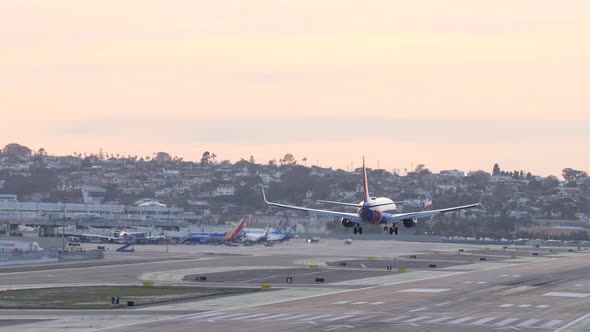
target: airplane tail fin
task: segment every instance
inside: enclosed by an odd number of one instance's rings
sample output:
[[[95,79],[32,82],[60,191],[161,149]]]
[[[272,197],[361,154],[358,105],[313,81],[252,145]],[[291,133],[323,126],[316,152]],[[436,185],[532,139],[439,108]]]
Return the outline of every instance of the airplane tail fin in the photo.
[[[280,232],[284,232],[286,229],[288,222],[288,220],[286,219],[281,219],[275,228],[275,230],[279,231]]]
[[[242,218],[238,224],[231,230],[227,233],[224,239],[224,241],[233,241],[242,231],[244,227],[246,220],[246,218]]]
[[[267,237],[269,233],[270,227],[270,225],[267,225],[265,229],[264,236]]]
[[[364,197],[364,201],[365,203],[369,201],[369,195],[368,184],[367,173],[365,163],[365,159],[363,155],[363,165],[362,169],[363,173],[363,181]]]

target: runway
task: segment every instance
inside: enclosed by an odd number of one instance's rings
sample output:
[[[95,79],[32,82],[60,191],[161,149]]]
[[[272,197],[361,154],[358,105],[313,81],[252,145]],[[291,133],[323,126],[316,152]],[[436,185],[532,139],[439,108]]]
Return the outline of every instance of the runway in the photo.
[[[346,330],[377,331],[487,331],[504,330],[579,331],[590,328],[590,256],[587,251],[543,248],[432,244],[389,241],[355,241],[350,247],[333,240],[311,245],[296,241],[287,246],[243,248],[198,246],[194,247],[175,247],[171,253],[156,253],[162,248],[146,247],[135,256],[112,255],[111,262],[124,259],[131,263],[120,265],[101,265],[89,269],[75,267],[52,270],[0,273],[0,286],[10,282],[16,287],[31,285],[38,287],[62,284],[137,284],[143,280],[153,280],[155,284],[258,287],[262,284],[270,284],[273,290],[240,295],[116,310],[73,311],[26,310],[0,310],[0,327],[10,325],[10,331],[58,331],[66,329],[84,331],[180,331],[199,329],[205,331],[339,331]],[[196,281],[195,276],[205,276],[207,281]],[[176,260],[162,261],[165,256]]]

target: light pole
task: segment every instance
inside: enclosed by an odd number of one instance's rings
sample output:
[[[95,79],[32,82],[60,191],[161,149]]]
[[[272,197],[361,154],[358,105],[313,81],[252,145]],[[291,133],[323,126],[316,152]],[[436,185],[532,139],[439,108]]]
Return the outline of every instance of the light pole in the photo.
[[[66,212],[66,207],[64,202],[63,206],[63,210],[62,227],[62,254],[65,250],[65,230]]]

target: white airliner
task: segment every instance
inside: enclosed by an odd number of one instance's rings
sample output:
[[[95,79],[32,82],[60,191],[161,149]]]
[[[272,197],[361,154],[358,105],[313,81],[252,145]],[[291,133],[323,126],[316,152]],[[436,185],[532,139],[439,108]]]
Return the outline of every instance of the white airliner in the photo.
[[[327,201],[321,202],[349,206],[357,208],[357,213],[350,213],[309,208],[270,202],[267,200],[263,187],[263,198],[268,205],[283,208],[304,211],[308,212],[313,215],[338,218],[343,226],[349,228],[354,228],[354,234],[363,234],[362,224],[380,225],[384,225],[384,230],[389,232],[389,234],[398,234],[398,229],[397,225],[400,221],[407,228],[415,227],[418,218],[430,217],[442,213],[478,207],[483,205],[478,203],[455,207],[435,210],[404,213],[396,213],[396,206],[395,202],[388,198],[382,197],[370,197],[368,189],[367,174],[364,159],[363,157],[363,172],[364,200],[359,203],[351,203]]]

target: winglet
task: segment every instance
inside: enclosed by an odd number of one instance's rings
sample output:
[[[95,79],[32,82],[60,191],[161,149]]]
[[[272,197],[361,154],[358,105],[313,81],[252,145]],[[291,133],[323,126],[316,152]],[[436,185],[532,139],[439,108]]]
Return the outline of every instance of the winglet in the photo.
[[[363,155],[363,168],[362,166],[363,172],[363,178],[364,196],[364,201],[365,203],[369,201],[369,197],[368,184],[367,174],[365,164],[365,159]]]
[[[265,201],[265,203],[269,204],[269,202],[267,200],[265,193],[264,187],[265,186],[261,185],[262,192],[264,201]]]

